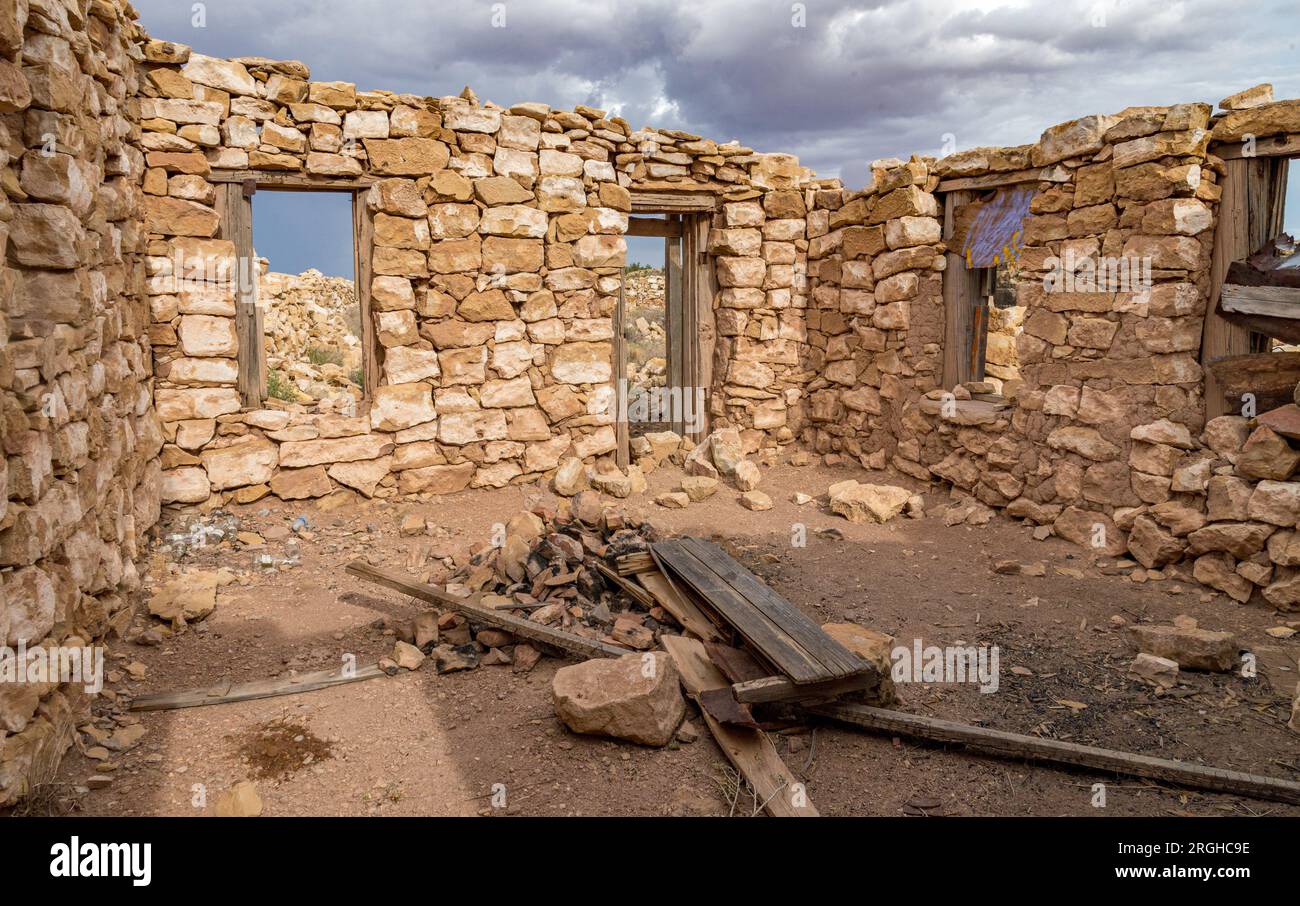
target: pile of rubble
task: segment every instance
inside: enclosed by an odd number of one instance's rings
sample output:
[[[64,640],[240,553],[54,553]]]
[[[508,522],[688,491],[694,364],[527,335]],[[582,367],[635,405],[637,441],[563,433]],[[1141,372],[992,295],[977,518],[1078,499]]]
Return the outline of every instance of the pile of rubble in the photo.
[[[588,490],[560,502],[555,511],[543,508],[519,512],[506,523],[500,544],[483,543],[459,566],[449,560],[429,577],[431,582],[457,598],[476,596],[481,607],[502,611],[585,638],[632,651],[652,650],[664,630],[679,631],[673,618],[644,593],[619,577],[617,559],[630,554],[649,556],[649,545],[659,539],[652,524],[606,509],[598,493]],[[476,626],[462,614],[428,611],[397,631],[399,640],[387,668],[419,669],[426,655],[433,658],[439,674],[484,665],[513,665],[518,673],[532,669],[542,652],[499,628]]]
[[[259,298],[264,310],[264,325],[268,372],[273,374],[269,389],[273,398],[309,405],[319,400],[334,400],[336,408],[346,408],[349,401],[354,404],[361,399],[362,389],[360,380],[362,357],[360,309],[353,281],[343,278],[325,276],[315,268],[296,275],[269,272],[266,259],[260,259]]]

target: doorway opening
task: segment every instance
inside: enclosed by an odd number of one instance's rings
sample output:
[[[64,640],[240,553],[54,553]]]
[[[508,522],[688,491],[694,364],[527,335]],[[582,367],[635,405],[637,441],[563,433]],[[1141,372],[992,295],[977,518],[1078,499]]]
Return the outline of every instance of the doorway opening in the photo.
[[[615,321],[614,369],[617,385],[619,416],[617,423],[620,466],[628,464],[631,438],[654,432],[671,431],[697,440],[707,432],[707,388],[710,382],[713,331],[711,270],[705,248],[713,202],[690,199],[674,210],[638,205],[634,196],[634,215],[629,218],[627,257]]]
[[[309,411],[355,413],[364,395],[365,354],[359,296],[357,292],[351,194],[342,192],[294,192],[258,191],[253,200],[253,238],[259,276],[259,304],[263,313],[262,337],[266,361],[265,398],[303,407]]]

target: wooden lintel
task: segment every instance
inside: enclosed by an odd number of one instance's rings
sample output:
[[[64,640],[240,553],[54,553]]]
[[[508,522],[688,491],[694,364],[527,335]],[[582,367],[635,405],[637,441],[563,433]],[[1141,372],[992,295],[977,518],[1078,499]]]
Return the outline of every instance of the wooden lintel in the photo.
[[[211,183],[243,183],[251,181],[259,187],[292,191],[364,191],[378,181],[370,176],[343,178],[314,176],[298,173],[283,173],[272,171],[242,170],[214,170],[205,177]]]
[[[649,213],[710,212],[716,210],[717,200],[714,195],[705,193],[685,194],[676,194],[665,192],[650,192],[633,190],[631,194],[633,213]]]
[[[983,176],[952,178],[940,181],[935,190],[937,192],[979,190],[1023,183],[1050,182],[1060,183],[1067,182],[1070,177],[1069,172],[1059,167],[1047,167],[1040,169],[988,174]]]
[[[1226,283],[1221,287],[1220,302],[1220,312],[1232,312],[1288,319],[1300,319],[1300,287],[1278,286],[1245,286]]]
[[[1300,134],[1293,133],[1271,136],[1254,140],[1253,147],[1242,141],[1218,142],[1209,145],[1209,152],[1223,160],[1233,160],[1251,157],[1291,156],[1300,154]]]

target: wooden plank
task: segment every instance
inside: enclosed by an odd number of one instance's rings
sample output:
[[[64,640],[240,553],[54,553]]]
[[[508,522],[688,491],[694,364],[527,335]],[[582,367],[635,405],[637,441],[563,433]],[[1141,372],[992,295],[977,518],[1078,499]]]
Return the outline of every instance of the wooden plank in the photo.
[[[374,244],[373,221],[363,192],[353,194],[353,219],[355,290],[358,298],[362,333],[363,401],[366,405],[366,412],[374,397],[380,382],[382,348],[377,341],[375,325],[372,313],[371,286],[373,271],[372,261]]]
[[[1068,182],[1070,178],[1069,171],[1059,166],[1053,166],[1039,169],[990,174],[982,176],[952,178],[939,181],[935,192],[975,191],[1025,183],[1051,182],[1056,183]]]
[[[222,184],[233,183],[242,183],[248,180],[254,180],[259,188],[263,187],[286,191],[307,191],[338,190],[355,191],[368,188],[379,180],[365,176],[350,178],[326,177],[269,171],[249,170],[213,170],[205,177],[209,182]]]
[[[686,546],[697,558],[788,635],[803,649],[808,652],[832,674],[844,676],[873,671],[872,665],[856,656],[824,632],[796,607],[727,554],[718,545],[696,538],[683,538]]]
[[[595,566],[601,574],[630,596],[648,609],[652,607],[657,603],[653,595],[643,588],[622,577],[615,571],[602,562],[596,561]]]
[[[828,678],[825,667],[796,645],[788,635],[738,594],[723,580],[701,563],[677,541],[669,541],[654,546],[674,581],[679,578],[699,595],[756,650],[771,662],[778,669],[796,682],[804,683],[817,682]]]
[[[668,389],[684,394],[689,392],[686,382],[687,365],[684,350],[683,285],[683,254],[681,238],[668,238],[664,240],[665,252],[665,317],[668,370]],[[685,432],[682,407],[674,406],[670,416],[670,429],[680,435]],[[682,397],[683,406],[686,400]]]
[[[204,688],[139,696],[132,700],[130,711],[150,711],[169,710],[254,700],[301,693],[375,678],[386,675],[376,663],[345,673],[342,669],[316,671],[295,676],[260,680],[236,684],[227,682]]]
[[[716,319],[714,305],[717,289],[712,258],[707,252],[707,239],[712,220],[708,214],[694,214],[686,218],[691,227],[687,230],[685,248],[686,260],[693,265],[688,273],[688,311],[689,315],[691,371],[689,378],[692,388],[699,388],[701,411],[695,413],[695,430],[686,433],[692,440],[699,441],[710,433],[711,413],[708,399],[713,391],[713,376],[726,374],[726,362],[718,363],[714,356],[721,358],[726,354],[724,348],[716,342]]]
[[[1255,412],[1259,414],[1292,401],[1295,386],[1300,382],[1300,352],[1280,352],[1276,353],[1260,353],[1226,357],[1209,363],[1206,368],[1207,382],[1211,376],[1223,395],[1221,402],[1230,414],[1240,414],[1245,393],[1254,396]]]
[[[628,420],[628,373],[626,339],[626,300],[625,287],[627,270],[625,266],[621,276],[614,317],[612,351],[612,366],[615,379],[615,405],[616,463],[620,469],[626,469],[630,462],[630,434]]]
[[[978,270],[968,269],[964,260],[957,250],[951,250],[946,253],[946,266],[943,276],[943,296],[945,315],[945,325],[943,355],[943,388],[951,388],[973,379],[974,369],[971,340],[973,335],[975,302],[979,297],[980,274]],[[946,242],[952,240],[955,226],[955,209],[974,200],[974,193],[969,191],[951,191],[944,195],[944,238]]]
[[[633,652],[628,649],[589,639],[483,606],[479,602],[479,594],[465,599],[452,596],[433,586],[418,582],[396,571],[373,566],[359,559],[345,567],[348,573],[362,579],[460,613],[479,623],[505,630],[523,638],[551,645],[579,657],[620,657]]]
[[[649,551],[639,551],[618,556],[615,560],[617,572],[624,576],[650,571],[657,571],[658,567]]]
[[[1249,354],[1251,350],[1250,331],[1224,318],[1218,310],[1222,287],[1231,262],[1247,258],[1257,246],[1251,247],[1248,226],[1247,193],[1248,161],[1239,159],[1225,162],[1226,174],[1219,180],[1222,192],[1216,220],[1215,235],[1211,258],[1210,293],[1202,333],[1201,363],[1205,365],[1222,357]],[[1205,382],[1206,415],[1207,419],[1239,411],[1239,402],[1236,408],[1226,405],[1224,389],[1217,385],[1214,375],[1207,371]]]
[[[1096,747],[971,726],[961,723],[861,705],[827,704],[807,709],[810,713],[871,730],[939,742],[959,744],[994,755],[1052,762],[1165,781],[1189,787],[1295,804],[1300,804],[1300,783],[1274,778]]]
[[[1300,288],[1281,286],[1244,286],[1225,283],[1221,288],[1220,303],[1220,311],[1241,313],[1288,319],[1300,319]]]
[[[235,280],[236,310],[235,323],[238,347],[237,358],[237,387],[244,409],[261,409],[266,384],[263,324],[256,294],[256,263],[253,252],[252,217],[252,201],[244,196],[242,183],[229,183],[218,187],[218,209],[220,216],[220,236],[234,243],[236,258]]]
[[[813,703],[830,701],[846,694],[872,686],[874,679],[868,673],[854,676],[821,683],[798,685],[783,676],[774,676],[735,683],[732,687],[736,700],[742,703],[798,702]]]
[[[795,778],[782,761],[771,742],[761,730],[721,724],[706,710],[700,709],[705,721],[722,751],[755,791],[755,795],[765,811],[773,817],[818,817],[819,813]],[[686,692],[697,700],[701,693],[727,687],[727,680],[708,660],[702,643],[697,640],[676,636],[662,636],[662,642],[677,669]]]
[[[1279,156],[1284,157],[1300,155],[1300,134],[1291,133],[1256,139],[1251,150],[1251,157],[1270,157]],[[1212,143],[1209,147],[1209,153],[1214,155],[1225,161],[1243,159],[1249,147],[1242,141]]]
[[[682,237],[682,222],[676,219],[656,217],[630,217],[626,235],[631,236],[658,237]]]
[[[661,607],[668,612],[687,630],[704,641],[722,641],[726,638],[718,628],[694,603],[677,591],[658,569],[637,574],[637,579]]]
[[[712,194],[707,192],[685,194],[631,190],[632,209],[633,213],[646,213],[715,211],[718,199]]]

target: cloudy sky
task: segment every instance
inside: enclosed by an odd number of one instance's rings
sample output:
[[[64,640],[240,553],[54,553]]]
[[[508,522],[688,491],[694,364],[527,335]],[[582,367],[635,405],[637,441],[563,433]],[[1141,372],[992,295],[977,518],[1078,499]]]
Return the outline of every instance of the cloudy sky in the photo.
[[[199,52],[222,56],[255,55],[299,59],[311,67],[314,78],[432,96],[455,94],[468,84],[483,98],[505,105],[534,99],[565,108],[581,102],[622,114],[631,124],[677,128],[724,141],[734,138],[760,151],[791,151],[820,175],[841,176],[852,188],[864,184],[873,158],[1034,141],[1046,126],[1089,113],[1115,112],[1129,105],[1216,100],[1261,81],[1273,82],[1277,97],[1300,97],[1300,39],[1295,0],[999,0],[692,0],[371,0],[134,0],[151,35],[192,45]],[[307,250],[283,238],[290,219],[334,215],[322,207],[305,214],[268,201],[255,213],[260,251],[290,270]]]

